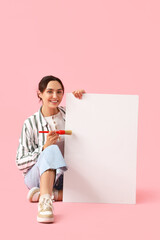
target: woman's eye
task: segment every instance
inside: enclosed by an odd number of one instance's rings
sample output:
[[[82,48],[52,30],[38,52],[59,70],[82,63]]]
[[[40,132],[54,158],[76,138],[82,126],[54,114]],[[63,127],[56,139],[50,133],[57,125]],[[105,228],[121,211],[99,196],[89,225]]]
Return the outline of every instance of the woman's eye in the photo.
[[[62,94],[64,92],[62,91],[57,91],[57,94]],[[51,94],[54,93],[50,90],[51,91],[48,91],[46,92]]]

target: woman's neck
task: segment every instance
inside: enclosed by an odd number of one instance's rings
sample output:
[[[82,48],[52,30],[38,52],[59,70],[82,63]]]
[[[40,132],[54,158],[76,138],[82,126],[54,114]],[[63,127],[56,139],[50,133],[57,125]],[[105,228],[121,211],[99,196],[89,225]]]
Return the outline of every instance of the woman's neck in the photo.
[[[42,105],[41,111],[43,116],[46,117],[54,115],[58,113],[59,111],[59,109],[58,108],[50,109],[51,108],[46,108],[43,106]]]

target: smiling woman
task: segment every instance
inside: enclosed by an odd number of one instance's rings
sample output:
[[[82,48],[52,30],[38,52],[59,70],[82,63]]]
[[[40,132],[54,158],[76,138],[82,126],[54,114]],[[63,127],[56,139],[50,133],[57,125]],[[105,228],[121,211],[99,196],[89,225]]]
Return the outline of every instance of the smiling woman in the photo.
[[[38,96],[43,103],[42,112],[43,115],[48,116],[58,113],[56,112],[58,111],[57,106],[61,103],[64,93],[64,87],[62,81],[58,78],[51,76],[47,76],[43,78],[42,79],[39,84],[39,89],[37,93]],[[53,109],[50,109],[51,108]]]
[[[52,200],[61,201],[63,196],[63,175],[67,168],[64,158],[64,136],[60,137],[56,130],[65,130],[65,120],[66,108],[63,106],[59,106],[64,96],[64,87],[62,81],[58,78],[50,75],[43,77],[39,83],[38,88],[37,95],[41,102],[42,100],[42,105],[38,111],[25,120],[23,126],[16,157],[16,163],[18,168],[23,172],[25,183],[29,190],[27,197],[30,202],[38,202],[38,209],[37,222],[54,222]],[[73,92],[74,96],[80,99],[85,91],[83,90],[78,90]],[[49,131],[49,133],[39,133],[39,131]]]

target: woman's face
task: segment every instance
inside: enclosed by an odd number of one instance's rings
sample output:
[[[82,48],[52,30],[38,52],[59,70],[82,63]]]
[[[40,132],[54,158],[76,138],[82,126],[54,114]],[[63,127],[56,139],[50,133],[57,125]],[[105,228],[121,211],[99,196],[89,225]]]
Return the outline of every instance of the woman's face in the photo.
[[[44,107],[45,106],[51,108],[57,108],[58,106],[61,102],[64,94],[63,91],[61,84],[57,81],[50,81],[47,85],[46,89],[42,92],[44,93],[39,92],[39,95],[42,99]]]

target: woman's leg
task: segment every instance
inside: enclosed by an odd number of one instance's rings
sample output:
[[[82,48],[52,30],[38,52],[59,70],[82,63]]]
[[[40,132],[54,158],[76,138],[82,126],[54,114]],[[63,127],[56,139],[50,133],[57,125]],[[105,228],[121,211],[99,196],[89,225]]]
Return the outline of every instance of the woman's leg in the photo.
[[[40,155],[37,162],[29,171],[25,177],[25,183],[29,189],[31,189],[35,187],[40,187],[41,189],[41,195],[47,193],[51,194],[52,191],[54,186],[56,190],[57,184],[57,178],[55,181],[56,169],[61,168],[65,171],[67,170],[67,167],[62,155],[57,145],[53,145],[48,147],[40,154]],[[63,191],[59,189],[56,200],[61,201],[63,197]]]
[[[56,173],[57,172],[53,169],[49,169],[47,170],[41,175],[40,180],[40,195],[47,194],[48,194],[52,195],[53,187],[55,179]]]
[[[51,145],[53,146],[49,146],[44,150],[39,158],[38,164],[40,173],[40,195],[47,194],[48,194],[52,195],[53,187],[55,183],[56,175],[56,169],[60,167],[64,169],[65,170],[67,170],[66,164],[62,155],[57,145]]]
[[[50,169],[46,171],[41,175],[40,180],[40,196],[44,194],[48,194],[47,193],[51,195],[52,196],[54,181],[55,181],[56,171],[51,169]],[[56,201],[62,201],[63,199],[63,190],[55,190],[58,191],[58,195]]]
[[[58,190],[58,197],[57,201],[62,201],[63,199],[63,190]]]

